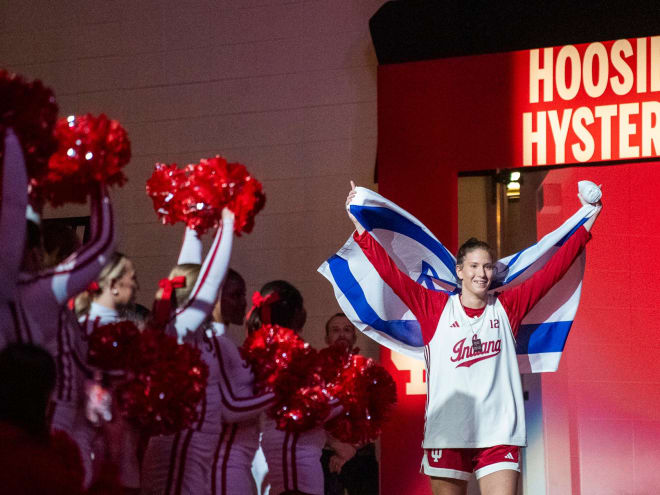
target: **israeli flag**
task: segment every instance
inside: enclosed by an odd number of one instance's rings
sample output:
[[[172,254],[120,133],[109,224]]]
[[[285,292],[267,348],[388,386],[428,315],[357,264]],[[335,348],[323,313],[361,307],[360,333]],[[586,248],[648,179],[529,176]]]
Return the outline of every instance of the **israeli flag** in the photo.
[[[351,236],[341,249],[320,266],[318,271],[332,283],[338,303],[347,316],[363,333],[384,346],[423,361],[424,344],[419,324],[410,310],[381,278]],[[382,245],[399,269],[430,290],[444,291],[450,294],[458,293],[455,258],[419,220],[395,204],[371,190],[358,187],[356,196],[350,206],[350,211],[364,228]],[[524,373],[552,371],[556,370],[578,306],[585,264],[584,251],[576,260],[563,278],[544,296],[524,319],[517,338],[517,350],[520,371]],[[599,209],[595,206],[584,206],[558,228],[530,247],[498,261],[490,291],[499,292],[524,282],[546,263],[568,238]]]

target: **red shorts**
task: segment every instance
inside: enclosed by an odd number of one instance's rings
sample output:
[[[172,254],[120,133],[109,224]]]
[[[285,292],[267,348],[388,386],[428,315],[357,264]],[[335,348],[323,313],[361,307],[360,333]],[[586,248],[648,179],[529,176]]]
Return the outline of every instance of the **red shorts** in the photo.
[[[424,449],[422,464],[422,471],[428,476],[467,480],[474,471],[477,479],[497,471],[508,469],[520,471],[520,447],[516,446],[501,445],[487,448],[455,449]]]

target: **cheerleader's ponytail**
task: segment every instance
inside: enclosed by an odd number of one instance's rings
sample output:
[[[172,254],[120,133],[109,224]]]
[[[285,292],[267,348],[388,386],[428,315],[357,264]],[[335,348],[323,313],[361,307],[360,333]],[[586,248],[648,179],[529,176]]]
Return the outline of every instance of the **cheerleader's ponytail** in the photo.
[[[304,312],[303,303],[303,299],[299,291],[291,283],[281,280],[276,280],[265,284],[259,292],[255,292],[252,299],[253,305],[248,315],[246,324],[249,333],[258,330],[263,324],[274,324],[293,329],[297,331],[301,330],[302,325],[297,324],[299,313]]]

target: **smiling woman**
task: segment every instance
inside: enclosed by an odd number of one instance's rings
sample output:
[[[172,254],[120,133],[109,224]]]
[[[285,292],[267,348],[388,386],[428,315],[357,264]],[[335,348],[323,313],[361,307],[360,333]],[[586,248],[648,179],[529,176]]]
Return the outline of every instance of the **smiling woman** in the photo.
[[[488,292],[495,277],[492,251],[487,243],[471,237],[459,250],[455,263],[459,290],[453,293],[424,286],[403,273],[380,243],[360,224],[349,208],[348,213],[357,230],[353,238],[380,277],[412,312],[421,328],[428,385],[423,446],[422,469],[430,477],[433,494],[465,494],[468,480],[474,472],[483,494],[515,494],[520,470],[520,447],[526,445],[526,432],[521,381],[516,355],[516,339],[523,319],[537,303],[567,272],[590,238],[589,231],[600,211],[599,200],[592,216],[568,238],[539,271],[519,285],[501,292]],[[349,207],[357,193],[354,183],[345,204]],[[578,194],[583,206],[588,203]]]
[[[475,238],[470,238],[460,247],[457,256],[457,261],[456,272],[462,288],[461,300],[464,305],[477,308],[486,306],[485,297],[493,277],[493,257],[492,250],[488,244]]]

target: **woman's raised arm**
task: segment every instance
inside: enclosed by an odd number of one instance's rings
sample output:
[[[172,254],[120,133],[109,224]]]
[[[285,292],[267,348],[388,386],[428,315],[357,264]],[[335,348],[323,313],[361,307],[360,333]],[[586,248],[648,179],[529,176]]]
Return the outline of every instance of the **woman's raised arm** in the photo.
[[[180,341],[189,332],[195,331],[208,317],[211,313],[216,300],[220,286],[226,274],[229,263],[233,241],[234,214],[226,208],[223,211],[222,227],[218,229],[212,245],[205,259],[194,287],[187,303],[176,311],[174,323]]]

